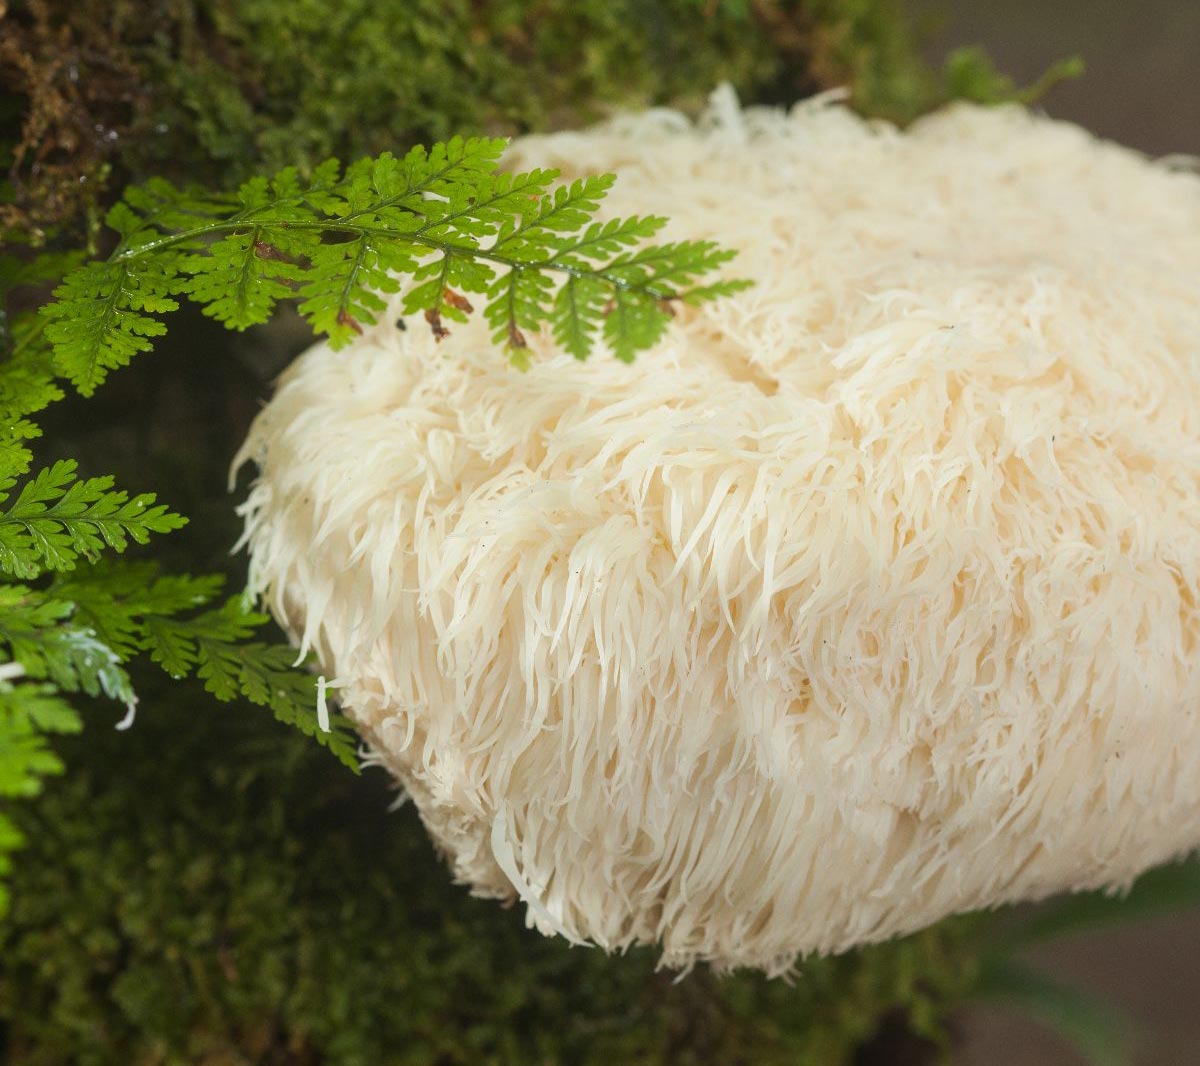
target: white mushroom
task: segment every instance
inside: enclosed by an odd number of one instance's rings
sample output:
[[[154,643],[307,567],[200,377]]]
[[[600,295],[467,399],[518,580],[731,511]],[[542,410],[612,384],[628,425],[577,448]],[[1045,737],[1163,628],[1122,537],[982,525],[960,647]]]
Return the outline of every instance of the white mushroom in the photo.
[[[485,896],[522,898],[537,929],[612,948],[653,941],[673,968],[699,960],[785,971],[800,953],[836,951],[913,930],[951,913],[1073,889],[1125,885],[1143,869],[1200,846],[1200,178],[1021,109],[956,106],[901,133],[822,100],[791,112],[746,111],[721,98],[698,127],[664,111],[514,144],[513,165],[620,172],[608,211],[670,216],[668,236],[713,238],[740,250],[735,272],[757,283],[739,296],[681,312],[660,344],[630,367],[601,355],[581,364],[542,346],[530,373],[512,371],[477,321],[438,346],[424,330],[378,326],[343,352],[318,345],[289,370],[245,445],[260,472],[245,509],[253,585],[303,646],[313,647],[371,748],[405,786],[458,879]]]

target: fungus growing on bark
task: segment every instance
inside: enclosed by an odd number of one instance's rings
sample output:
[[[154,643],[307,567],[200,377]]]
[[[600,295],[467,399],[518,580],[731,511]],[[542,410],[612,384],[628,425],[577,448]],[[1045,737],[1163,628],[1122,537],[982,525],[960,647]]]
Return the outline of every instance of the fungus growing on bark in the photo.
[[[319,345],[290,368],[243,450],[259,471],[245,510],[253,586],[303,646],[313,648],[377,759],[400,779],[459,880],[486,896],[522,899],[536,928],[612,948],[657,942],[669,967],[700,961],[785,971],[801,952],[832,952],[913,930],[951,913],[1071,889],[1125,885],[1142,870],[1200,845],[1200,178],[1019,108],[954,107],[900,132],[822,100],[784,112],[744,111],[720,96],[698,126],[669,111],[626,117],[589,131],[523,139],[510,149],[515,165],[620,172],[606,211],[670,216],[669,236],[713,239],[740,250],[736,270],[756,285],[732,298],[678,311],[663,341],[629,367],[602,355],[577,363],[537,336],[532,371],[511,370],[477,320],[436,345],[427,330],[378,326],[338,353]]]

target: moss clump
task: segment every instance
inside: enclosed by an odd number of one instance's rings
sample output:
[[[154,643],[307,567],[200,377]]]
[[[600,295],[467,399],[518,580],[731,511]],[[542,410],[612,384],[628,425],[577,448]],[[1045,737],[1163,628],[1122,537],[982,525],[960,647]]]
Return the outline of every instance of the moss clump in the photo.
[[[78,218],[80,208],[102,196],[98,186],[158,173],[221,184],[279,166],[312,164],[332,154],[347,158],[473,131],[508,133],[593,118],[607,105],[635,105],[699,94],[723,77],[747,87],[775,66],[770,43],[745,13],[707,15],[694,0],[503,0],[489,4],[466,0],[234,0],[15,0],[6,16],[0,53],[9,90],[25,101],[3,137],[13,154],[13,204],[3,221],[32,231]]]
[[[0,144],[11,158],[10,205],[0,205],[0,225],[38,241],[53,227],[84,221],[114,183],[156,173],[221,184],[282,165],[311,165],[330,155],[348,158],[467,132],[511,133],[586,122],[612,108],[664,103],[694,108],[717,82],[730,80],[747,101],[789,102],[821,88],[848,84],[859,109],[905,122],[950,96],[953,86],[923,62],[901,0],[489,0],[12,0],[0,37],[0,66],[11,97],[0,113]],[[971,90],[995,98],[1012,88],[979,66]]]
[[[830,1066],[847,1061],[886,1019],[901,1016],[922,1033],[936,1034],[975,976],[971,920],[946,924],[906,941],[808,965],[793,986],[747,974],[721,979],[700,968],[677,984],[643,951],[612,958],[526,931],[518,911],[471,899],[448,879],[410,808],[389,815],[383,777],[353,778],[307,741],[252,715],[241,717],[162,701],[124,735],[97,728],[65,752],[69,771],[37,802],[15,812],[30,843],[15,871],[12,914],[0,931],[0,1018],[5,1029],[0,1056],[24,1066],[253,1063],[436,1066],[771,1064]]]

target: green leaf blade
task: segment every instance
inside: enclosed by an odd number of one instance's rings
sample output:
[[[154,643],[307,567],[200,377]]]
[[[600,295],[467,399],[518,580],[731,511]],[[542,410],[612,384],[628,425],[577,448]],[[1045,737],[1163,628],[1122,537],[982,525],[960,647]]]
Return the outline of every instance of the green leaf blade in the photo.
[[[1133,1027],[1130,1021],[1105,1004],[1099,1003],[1077,990],[1061,984],[1030,968],[1011,960],[993,960],[984,968],[976,994],[980,998],[1013,1007],[1061,1036],[1074,1046],[1091,1066],[1133,1066]]]
[[[602,312],[607,294],[604,286],[592,279],[571,277],[560,289],[555,299],[552,321],[552,326],[556,342],[569,354],[578,360],[585,360],[591,352],[596,334],[600,330],[603,319]]]
[[[131,542],[145,544],[153,533],[167,533],[183,527],[187,520],[156,503],[153,494],[142,494],[131,498],[122,490],[114,490],[111,476],[77,479],[75,461],[63,460],[43,469],[25,483],[12,505],[0,514],[0,572],[27,579],[44,570],[59,571],[72,569],[81,556],[93,562],[107,548],[123,553]]]
[[[85,396],[91,396],[111,371],[127,364],[135,355],[152,349],[150,338],[165,334],[165,325],[145,312],[174,311],[179,305],[168,294],[177,272],[174,257],[154,263],[156,268],[139,271],[125,262],[94,262],[70,273],[54,291],[56,300],[44,306],[41,312],[46,320],[45,333],[53,348],[56,371]]]

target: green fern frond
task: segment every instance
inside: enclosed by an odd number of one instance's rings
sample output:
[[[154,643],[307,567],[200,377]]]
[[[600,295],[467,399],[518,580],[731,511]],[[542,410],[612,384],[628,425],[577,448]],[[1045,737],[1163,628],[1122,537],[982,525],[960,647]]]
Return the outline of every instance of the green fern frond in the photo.
[[[564,284],[556,295],[551,320],[555,340],[567,353],[578,359],[586,358],[590,345],[589,337],[602,325],[606,294],[605,287],[593,279],[572,277]]]
[[[175,679],[198,676],[208,690],[222,702],[242,698],[270,709],[276,718],[317,739],[348,767],[357,769],[356,744],[353,731],[343,717],[331,714],[328,732],[321,727],[317,713],[317,682],[311,673],[296,666],[294,649],[252,640],[269,618],[247,609],[236,596],[212,608],[225,582],[218,576],[161,575],[153,563],[120,563],[91,568],[85,576],[66,575],[55,578],[50,591],[55,601],[73,605],[72,620],[102,640],[124,663],[143,654]]]
[[[245,641],[270,619],[264,615],[248,611],[239,597],[232,597],[221,606],[193,618],[179,619],[161,615],[148,615],[144,622],[144,640],[151,659],[177,679],[195,674],[204,684],[205,689],[222,702],[243,698],[256,705],[268,707],[276,718],[318,741],[348,767],[358,771],[356,735],[344,718],[331,716],[328,729],[323,728],[317,713],[318,689],[313,674],[297,669],[294,651],[286,646]]]
[[[103,565],[56,576],[51,586],[53,597],[74,604],[76,620],[89,627],[126,662],[148,648],[147,628],[155,618],[174,616],[204,608],[221,590],[225,582],[220,575],[162,575],[153,561]],[[182,677],[186,670],[168,671]]]
[[[667,219],[657,216],[635,216],[624,219],[613,219],[603,223],[591,223],[580,236],[560,249],[554,256],[557,261],[574,264],[584,260],[601,260],[610,258],[655,236],[667,223]]]
[[[737,291],[733,283],[695,287],[695,282],[733,257],[706,240],[644,246],[665,224],[654,217],[592,221],[615,178],[602,174],[555,187],[556,170],[510,174],[497,170],[503,139],[455,139],[397,157],[387,153],[343,168],[329,160],[304,180],[293,167],[246,183],[232,196],[201,195],[160,180],[130,189],[107,218],[122,240],[108,260],[78,268],[55,291],[57,300],[43,309],[56,368],[86,395],[166,330],[157,315],[174,310],[184,294],[223,324],[238,330],[268,320],[280,300],[294,298],[311,326],[339,346],[380,316],[406,276],[415,283],[405,295],[404,313],[423,313],[438,338],[446,334],[445,321],[463,321],[475,310],[465,293],[482,295],[492,334],[518,358],[528,331],[546,326],[573,356],[585,359],[602,337],[621,359],[630,359],[662,335],[674,301],[696,302]]]
[[[136,701],[131,682],[118,654],[98,638],[94,630],[73,622],[74,605],[23,585],[0,585],[0,651],[20,666],[27,677],[51,682],[64,692],[108,697],[129,705]]]
[[[362,322],[373,322],[386,307],[386,301],[378,294],[397,292],[399,283],[392,273],[414,273],[419,260],[401,245],[365,232],[349,240],[321,245],[311,250],[308,269],[298,291],[302,299],[299,309],[316,331],[328,333],[334,345],[342,345],[362,329]]]
[[[41,364],[34,358],[16,358],[0,365],[0,445],[33,439],[41,435],[40,428],[25,416],[37,413],[64,396],[60,387],[55,383],[53,369],[47,364]]]
[[[527,208],[514,218],[507,219],[501,224],[493,250],[510,257],[532,263],[551,259],[563,249],[561,234],[575,232],[588,223],[615,181],[615,175],[607,174],[580,179],[540,196],[533,209]],[[554,177],[554,172],[545,172]]]
[[[167,256],[91,263],[68,275],[54,291],[56,299],[41,310],[47,319],[46,334],[53,345],[57,371],[86,396],[91,395],[111,370],[126,365],[136,354],[153,349],[151,338],[165,334],[166,326],[151,313],[177,310],[178,302],[171,297],[178,274],[178,254]]]
[[[0,571],[21,578],[31,578],[45,570],[65,570],[73,567],[80,556],[94,561],[106,547],[121,552],[127,548],[130,541],[145,544],[152,533],[163,533],[183,527],[187,520],[156,503],[152,493],[131,497],[123,490],[113,490],[112,476],[77,479],[75,460],[61,460],[26,481],[13,503],[0,511]],[[7,500],[7,486],[0,480],[0,506]]]
[[[753,283],[748,280],[736,280],[719,281],[703,285],[691,286],[680,298],[683,303],[694,306],[706,301],[732,295],[751,287]]]
[[[81,717],[56,691],[52,684],[23,681],[24,672],[10,663],[0,663],[0,800],[27,799],[41,793],[43,777],[62,773],[63,764],[49,746],[48,737],[55,734],[77,733],[81,728]],[[8,894],[4,879],[11,869],[10,853],[24,844],[23,838],[6,814],[0,811],[0,918],[8,909]]]
[[[163,233],[186,229],[225,216],[236,202],[231,197],[218,195],[196,188],[181,189],[162,177],[154,177],[139,185],[126,188],[123,199],[111,207],[105,219],[106,224],[121,236],[126,247],[135,247]]]
[[[0,449],[40,436],[40,430],[29,418],[63,397],[63,392],[55,380],[56,374],[51,346],[45,335],[46,320],[36,313],[25,313],[9,317],[4,305],[12,288],[57,279],[65,271],[77,267],[81,256],[76,254],[47,253],[27,263],[18,263],[9,257],[0,257]]]
[[[30,797],[40,791],[42,777],[60,772],[63,765],[47,745],[47,734],[78,733],[82,726],[79,714],[46,683],[37,683],[0,681],[0,798]],[[0,852],[6,849],[0,840]]]
[[[187,256],[182,269],[191,276],[177,288],[203,307],[203,312],[229,328],[240,330],[269,320],[277,302],[293,294],[288,282],[300,276],[299,269],[280,257],[262,238],[260,227],[252,227],[246,232],[233,234],[215,242],[207,248],[206,253]]]
[[[56,733],[77,733],[83,725],[76,710],[56,692],[53,684],[24,682],[24,669],[14,663],[0,663],[0,799],[28,799],[42,791],[42,779],[62,772],[62,762],[50,747],[48,738]],[[0,917],[4,917],[8,908],[8,891],[4,881],[12,866],[11,853],[25,843],[22,835],[4,813],[0,813]]]

